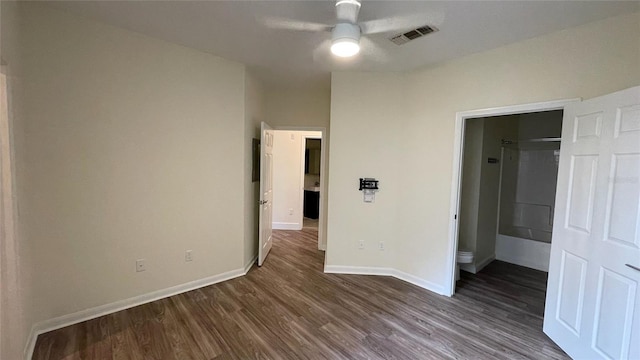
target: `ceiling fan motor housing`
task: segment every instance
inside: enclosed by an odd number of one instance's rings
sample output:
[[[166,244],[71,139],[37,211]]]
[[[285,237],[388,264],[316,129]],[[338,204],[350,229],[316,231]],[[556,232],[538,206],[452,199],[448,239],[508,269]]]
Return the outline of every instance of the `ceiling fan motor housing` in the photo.
[[[359,26],[355,24],[345,23],[339,23],[333,28],[332,33],[332,42],[336,42],[343,39],[349,39],[358,42],[360,38],[361,32]]]

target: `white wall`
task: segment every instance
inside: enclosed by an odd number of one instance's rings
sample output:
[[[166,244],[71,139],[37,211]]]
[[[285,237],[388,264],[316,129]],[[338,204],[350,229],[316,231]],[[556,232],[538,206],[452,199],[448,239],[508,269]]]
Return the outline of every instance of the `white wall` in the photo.
[[[305,155],[304,150],[305,136],[314,137],[321,137],[322,132],[285,131],[274,131],[273,160],[273,228],[287,230],[301,230],[303,225],[303,206],[304,170],[304,161]]]
[[[458,248],[474,252],[474,262],[470,264],[462,264],[461,269],[475,273],[479,271],[495,258],[495,240],[497,231],[500,184],[500,163],[488,163],[488,158],[501,159],[501,139],[516,139],[518,134],[518,115],[472,119],[466,120],[462,181],[461,204],[459,222],[459,243]]]
[[[21,181],[26,191],[19,205],[34,264],[33,321],[40,321],[242,268],[244,264],[244,237],[246,148],[245,117],[245,71],[242,65],[207,54],[27,3],[20,5],[24,75],[24,168]],[[135,260],[145,258],[147,271],[135,273]],[[184,251],[193,250],[194,262],[184,262]]]
[[[338,154],[331,159],[328,243],[327,265],[358,266],[390,266],[430,283],[436,292],[447,288],[449,252],[450,205],[455,115],[460,111],[578,97],[589,98],[640,84],[640,48],[637,43],[640,32],[640,13],[616,17],[532,39],[405,74],[355,73],[334,73],[332,77],[331,154]],[[366,208],[356,187],[357,178],[363,175],[381,178],[381,189],[376,205]],[[359,251],[355,242],[360,238],[381,238],[393,238],[394,257],[381,255],[379,251]]]
[[[500,117],[484,118],[483,146],[482,147],[480,183],[478,221],[476,250],[474,260],[474,272],[479,271],[495,258],[495,248],[498,220],[500,185],[500,163],[488,163],[488,158],[500,159],[502,145],[500,140],[518,137],[518,116],[502,116]]]
[[[470,119],[466,121],[464,137],[464,145],[462,171],[461,201],[459,217],[459,236],[458,249],[475,253],[476,248],[478,221],[480,183],[482,164],[482,149],[484,125],[484,119],[481,118],[477,119]],[[466,267],[465,270],[470,271]]]

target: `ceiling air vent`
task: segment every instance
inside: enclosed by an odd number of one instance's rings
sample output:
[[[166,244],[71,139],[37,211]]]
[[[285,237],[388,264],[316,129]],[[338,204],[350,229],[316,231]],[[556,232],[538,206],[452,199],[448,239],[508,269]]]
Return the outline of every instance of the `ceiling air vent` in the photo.
[[[434,27],[426,25],[421,27],[420,27],[398,35],[393,36],[389,40],[397,45],[401,45],[405,44],[410,41],[424,36],[434,32],[438,30]]]

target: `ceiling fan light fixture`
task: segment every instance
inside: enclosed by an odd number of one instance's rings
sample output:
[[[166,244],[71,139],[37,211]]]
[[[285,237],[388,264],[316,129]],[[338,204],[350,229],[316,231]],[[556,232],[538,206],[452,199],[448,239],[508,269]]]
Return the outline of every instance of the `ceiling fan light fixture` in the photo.
[[[335,55],[339,57],[351,57],[355,55],[359,52],[360,48],[358,41],[353,39],[344,38],[333,42],[331,48],[331,52]]]
[[[350,57],[356,55],[360,49],[359,41],[360,37],[360,30],[359,26],[354,24],[342,23],[335,26],[332,32],[332,41],[331,52],[338,57]]]
[[[337,7],[344,4],[348,4],[355,5],[358,7],[362,6],[361,5],[360,1],[356,0],[337,0],[335,6]]]

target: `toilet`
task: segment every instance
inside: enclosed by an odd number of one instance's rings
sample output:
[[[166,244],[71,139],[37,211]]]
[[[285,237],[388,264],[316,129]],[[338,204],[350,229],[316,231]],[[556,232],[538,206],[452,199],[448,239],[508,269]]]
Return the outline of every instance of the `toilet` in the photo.
[[[456,280],[460,280],[460,271],[459,264],[466,264],[473,263],[474,257],[474,256],[473,252],[464,250],[459,250],[457,251],[456,264]]]

